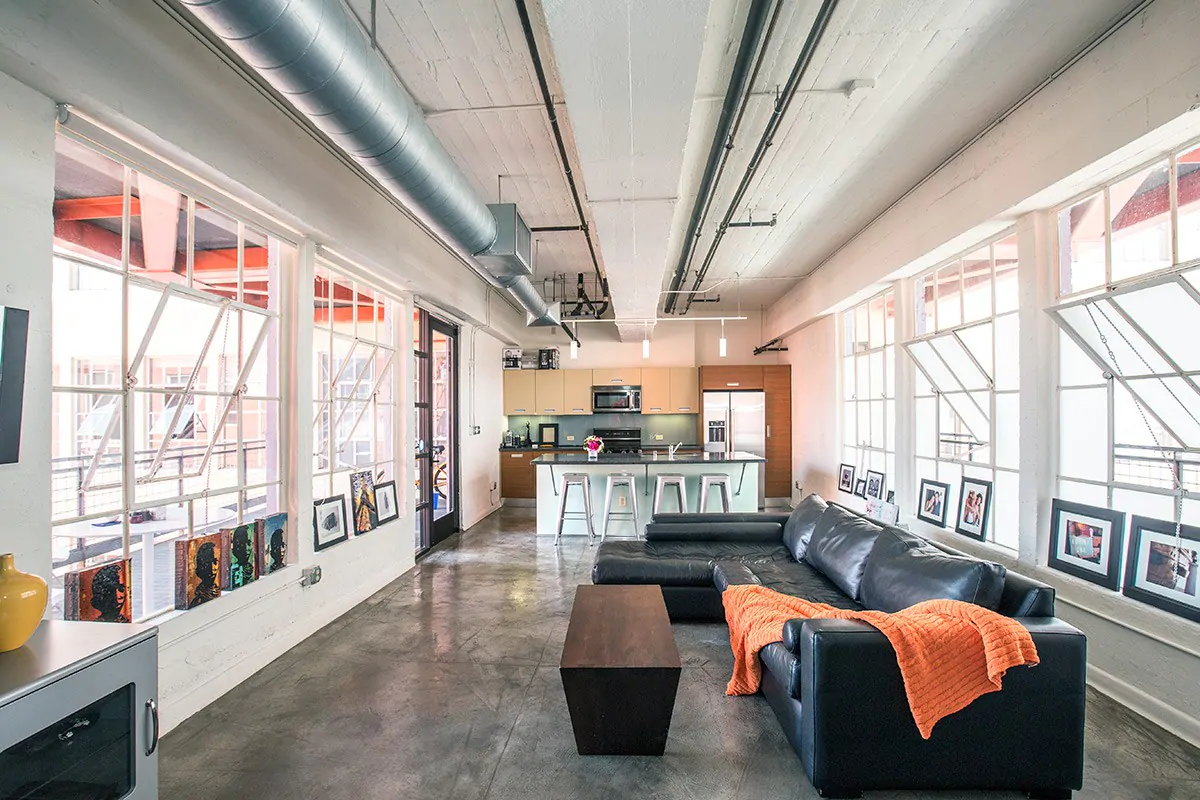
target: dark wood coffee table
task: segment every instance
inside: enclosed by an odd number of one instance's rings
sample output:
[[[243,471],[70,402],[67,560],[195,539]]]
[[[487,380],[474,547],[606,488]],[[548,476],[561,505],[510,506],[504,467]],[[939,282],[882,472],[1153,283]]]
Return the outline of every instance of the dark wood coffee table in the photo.
[[[580,585],[577,589],[560,665],[560,671],[578,750],[582,755],[663,755],[682,667],[659,586],[631,585]]]

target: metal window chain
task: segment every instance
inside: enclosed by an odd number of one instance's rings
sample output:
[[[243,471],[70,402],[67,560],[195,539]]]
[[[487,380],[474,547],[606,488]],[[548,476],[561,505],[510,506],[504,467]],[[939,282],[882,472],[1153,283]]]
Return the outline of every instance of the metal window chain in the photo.
[[[220,312],[224,315],[222,342],[220,356],[218,360],[219,380],[221,385],[225,384],[227,365],[227,351],[229,324],[231,315],[229,308],[231,301],[227,299],[222,303]],[[203,494],[205,501],[205,522],[206,526],[210,523],[211,505],[210,492],[212,467],[214,459],[209,458],[205,470],[205,483]],[[241,392],[235,391],[231,402],[236,402],[236,396]],[[213,436],[219,435],[219,431],[212,431]],[[241,476],[239,475],[237,484],[241,485]],[[238,453],[235,459],[240,459],[242,454]],[[239,413],[238,426],[241,424]],[[239,505],[242,500],[239,495]]]
[[[1179,560],[1182,544],[1182,511],[1184,490],[1175,459],[1171,458],[1159,439],[1141,403],[1135,395],[1129,394],[1155,446],[1164,460],[1170,466],[1175,504],[1175,558]],[[1084,306],[1112,365],[1117,377],[1125,379],[1114,352],[1095,318],[1091,302]],[[1132,351],[1145,361],[1120,330],[1113,326],[1126,342]]]

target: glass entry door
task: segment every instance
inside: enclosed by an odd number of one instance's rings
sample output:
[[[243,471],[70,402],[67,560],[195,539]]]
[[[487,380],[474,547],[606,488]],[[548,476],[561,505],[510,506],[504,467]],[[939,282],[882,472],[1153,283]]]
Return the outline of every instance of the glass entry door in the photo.
[[[416,475],[417,507],[417,549],[420,553],[459,530],[458,461],[458,328],[418,308],[414,315]]]

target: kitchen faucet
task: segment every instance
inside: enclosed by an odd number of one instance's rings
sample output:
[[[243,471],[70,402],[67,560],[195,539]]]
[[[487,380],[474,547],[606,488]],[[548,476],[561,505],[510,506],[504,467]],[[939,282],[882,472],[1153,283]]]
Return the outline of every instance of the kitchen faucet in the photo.
[[[669,447],[669,460],[673,460],[677,451],[683,446],[683,442],[678,442],[678,443]]]

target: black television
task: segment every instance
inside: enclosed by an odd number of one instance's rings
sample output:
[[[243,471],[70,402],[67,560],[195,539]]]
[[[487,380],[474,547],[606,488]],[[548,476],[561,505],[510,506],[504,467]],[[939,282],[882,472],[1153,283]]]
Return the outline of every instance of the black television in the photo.
[[[0,306],[0,464],[17,463],[19,455],[29,314],[27,310]]]

